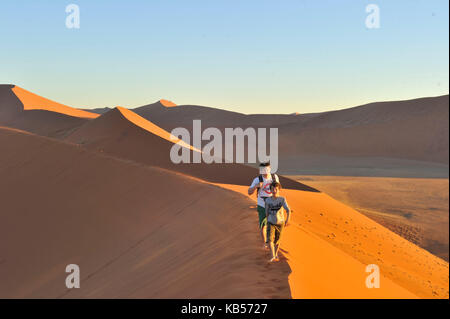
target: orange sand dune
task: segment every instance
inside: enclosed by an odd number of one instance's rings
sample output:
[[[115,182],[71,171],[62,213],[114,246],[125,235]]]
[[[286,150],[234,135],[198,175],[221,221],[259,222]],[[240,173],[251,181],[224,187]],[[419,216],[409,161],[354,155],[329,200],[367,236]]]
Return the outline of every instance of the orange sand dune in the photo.
[[[333,199],[325,194],[286,189],[282,191],[294,211],[290,225],[286,230],[282,243],[282,248],[292,270],[289,281],[293,298],[449,298],[449,267],[448,263],[411,243],[349,207]],[[378,264],[382,276],[379,289],[368,289],[365,285],[365,267],[370,264]],[[219,186],[236,191],[247,196],[247,187],[223,184]]]
[[[364,287],[365,273],[363,264],[307,229],[295,227],[302,220],[294,216],[291,226],[287,228],[282,248],[286,251],[287,261],[268,265],[266,252],[261,250],[254,210],[250,208],[252,200],[239,194],[165,170],[139,165],[85,150],[77,146],[9,129],[0,129],[0,144],[6,155],[0,158],[0,191],[4,196],[2,202],[0,231],[5,240],[0,241],[1,259],[0,276],[4,279],[0,288],[0,297],[63,298],[289,298],[331,298],[338,297],[369,298],[415,298],[413,294],[383,276],[380,290],[370,290]],[[331,216],[337,214],[326,205],[339,205],[324,194],[286,190],[296,213],[316,206],[324,208]],[[65,266],[74,263],[81,267],[81,288],[69,291],[65,287]],[[247,188],[239,186],[224,186],[244,193]],[[293,200],[296,195],[302,206]]]
[[[23,105],[24,110],[44,110],[63,114],[75,117],[92,119],[98,117],[99,115],[94,113],[74,108],[55,102],[30,92],[24,89],[17,86],[13,86],[12,90],[16,95]]]
[[[385,237],[387,242],[390,243],[390,239],[394,234],[374,222],[348,207],[338,202],[323,194],[311,192],[305,192],[293,190],[286,190],[286,192],[298,192],[293,194],[293,198],[302,200],[307,198],[305,205],[301,206],[298,205],[294,199],[290,200],[295,207],[299,207],[299,212],[305,206],[314,211],[317,215],[324,214],[321,210],[326,209],[339,215],[334,217],[336,222],[329,221],[324,224],[313,225],[320,228],[313,233],[317,240],[328,242],[333,245],[327,248],[334,252],[329,254],[342,254],[357,257],[350,257],[353,261],[344,268],[353,269],[359,269],[365,265],[372,263],[382,263],[379,259],[381,253],[380,246],[373,247],[369,245],[363,249],[361,248],[364,243],[370,244],[374,242],[370,234],[372,231],[370,227],[379,228],[383,230],[378,236]],[[433,277],[434,275],[425,276],[426,280],[432,279],[430,284],[409,282],[409,276],[411,271],[423,271],[423,268],[415,269],[410,269],[407,267],[402,273],[398,268],[401,262],[393,263],[395,269],[388,268],[390,273],[383,274],[388,288],[391,281],[407,282],[407,291],[411,287],[412,294],[405,293],[405,291],[392,289],[383,290],[379,290],[367,292],[364,284],[362,292],[355,288],[343,293],[334,294],[331,292],[326,296],[335,297],[339,295],[343,297],[381,297],[392,298],[402,296],[411,297],[416,295],[423,297],[442,296],[449,293],[444,288],[448,278],[443,278]],[[139,139],[137,133],[142,134],[146,132],[150,132],[161,135],[161,130],[152,123],[148,123],[140,117],[135,115],[132,111],[118,108],[116,113],[112,112],[103,116],[104,123],[95,127],[114,127],[118,131],[115,133],[128,138],[124,141],[128,147]],[[118,139],[113,135],[109,138],[100,138],[102,147],[108,147],[106,152],[120,157],[129,159],[146,164],[155,165],[154,157],[160,154],[167,154],[169,149],[165,145],[157,146],[155,139],[150,141],[150,136],[142,135],[142,147],[137,144],[129,148],[125,148],[125,145],[116,143]],[[179,165],[170,165],[167,157],[161,160],[158,164],[165,168],[173,169],[192,176],[208,181],[213,181],[224,177],[237,181],[245,177],[243,184],[248,184],[255,173],[252,168],[249,172],[240,171],[236,167],[227,171],[224,175],[218,170],[210,170],[212,165],[196,164],[199,166],[193,165],[188,165],[188,170],[181,170]],[[344,244],[334,237],[344,230],[343,235],[355,230],[338,227],[338,221],[348,215],[354,219],[359,221],[357,227],[362,227],[363,231],[361,240],[356,242],[359,238],[353,238]],[[411,244],[397,236],[399,241],[399,245],[405,245],[410,250],[406,255],[398,253],[396,253],[406,260],[411,261],[411,257],[418,247]],[[127,125],[123,118],[128,120],[146,131],[122,131],[119,125]],[[90,131],[86,131],[86,137],[103,136],[108,136],[104,133]],[[444,261],[438,260],[438,268],[442,265],[448,270],[448,265]],[[144,157],[146,153],[144,145],[152,146],[150,153]],[[123,116],[121,120],[113,114],[118,114],[118,111]],[[366,259],[360,256],[366,253],[371,257]],[[364,272],[356,278],[364,278],[367,274]],[[246,194],[246,187],[240,186],[243,193]],[[94,125],[95,121],[87,124],[86,127]],[[433,256],[425,252],[426,258]],[[359,283],[359,279],[355,279],[355,284]],[[318,263],[321,259],[313,259]],[[384,241],[379,241],[376,243],[380,244]],[[102,118],[95,120],[99,122]],[[374,255],[378,258],[371,258]],[[313,264],[310,269],[314,269]],[[332,236],[332,239],[326,236]],[[365,238],[371,238],[369,241]],[[301,293],[299,296],[304,297]],[[205,175],[205,172],[210,175]],[[319,200],[314,195],[318,196]],[[439,292],[435,291],[437,288]]]
[[[29,125],[51,124],[47,113],[85,120],[78,125],[63,129],[61,135],[71,144],[0,128],[0,143],[3,155],[0,159],[0,191],[2,195],[0,232],[7,239],[0,242],[0,277],[7,278],[0,288],[0,296],[52,297],[238,297],[351,298],[448,298],[449,268],[447,263],[393,233],[361,214],[306,185],[281,177],[290,206],[295,210],[291,225],[286,229],[282,245],[286,260],[274,265],[267,265],[265,253],[260,250],[254,209],[249,209],[255,200],[246,197],[247,186],[256,174],[256,169],[236,164],[196,164],[176,165],[170,162],[169,151],[173,144],[170,133],[130,111],[120,107],[99,116],[86,117],[83,111],[65,107],[45,99],[44,108],[36,107],[40,98],[20,88],[13,88],[28,114],[39,111],[46,119],[36,122],[36,116],[29,117]],[[62,284],[66,274],[60,270],[70,263],[79,263],[84,270],[85,289],[68,293]],[[365,288],[365,267],[368,263],[380,265],[382,277],[380,290]],[[17,112],[10,107],[0,110],[0,114],[12,122]]]
[[[288,280],[289,267],[286,262],[268,273],[249,201],[239,194],[165,170],[133,163],[92,152],[79,146],[0,127],[0,195],[0,235],[0,298],[253,298],[290,298]],[[68,290],[65,285],[67,264],[79,264],[81,276],[81,288]]]
[[[130,110],[122,107],[117,107],[121,114],[132,123],[143,129],[164,139],[172,143],[176,143],[183,147],[185,147],[198,152],[202,152],[194,148],[190,145],[181,140],[165,130],[154,124]]]
[[[95,119],[86,123],[68,136],[65,140],[71,143],[82,145],[88,149],[106,153],[114,156],[148,165],[157,166],[175,171],[211,182],[220,183],[230,183],[242,185],[248,184],[257,174],[257,169],[245,165],[235,164],[220,164],[216,163],[208,164],[203,163],[189,164],[182,163],[178,164],[171,163],[170,152],[175,142],[171,139],[171,134],[136,114],[132,111],[121,107],[117,107]],[[280,180],[286,187],[308,191],[318,191],[313,188],[288,178],[280,176]],[[185,147],[190,147],[187,143]]]
[[[163,106],[168,107],[176,107],[177,105],[171,101],[165,100],[166,99],[162,99],[159,101]]]
[[[11,127],[44,136],[59,138],[63,138],[91,119],[66,115],[62,112],[56,112],[43,109],[34,109],[24,110],[24,104],[13,91],[27,92],[11,85],[0,85],[0,125]],[[35,96],[35,100],[44,106],[48,100]],[[57,110],[65,110],[63,108]]]
[[[203,127],[215,127],[221,129],[228,127],[279,127],[279,142],[280,168],[291,175],[324,174],[332,175],[393,176],[426,176],[448,177],[449,149],[449,95],[437,97],[423,98],[404,101],[380,102],[335,111],[307,114],[251,114],[247,115],[215,108],[191,105],[181,105],[175,108],[166,108],[157,103],[136,108],[135,112],[168,131],[176,127],[191,128],[193,119],[201,119]]]

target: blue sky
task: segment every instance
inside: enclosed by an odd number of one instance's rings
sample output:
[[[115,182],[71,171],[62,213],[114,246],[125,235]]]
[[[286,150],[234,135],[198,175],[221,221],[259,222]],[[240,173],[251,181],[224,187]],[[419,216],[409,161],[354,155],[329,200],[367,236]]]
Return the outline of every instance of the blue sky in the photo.
[[[151,103],[163,97],[179,104],[193,104],[217,107],[244,113],[269,113],[316,112],[349,107],[375,101],[406,99],[449,94],[448,0],[354,0],[236,1],[232,0],[184,1],[130,0],[126,1],[80,0],[15,0],[0,2],[0,83],[11,83],[67,105],[90,108],[121,105],[129,108]],[[368,29],[365,24],[367,4],[378,4],[380,11],[380,29]],[[66,29],[66,6],[73,3],[80,7],[80,29]]]

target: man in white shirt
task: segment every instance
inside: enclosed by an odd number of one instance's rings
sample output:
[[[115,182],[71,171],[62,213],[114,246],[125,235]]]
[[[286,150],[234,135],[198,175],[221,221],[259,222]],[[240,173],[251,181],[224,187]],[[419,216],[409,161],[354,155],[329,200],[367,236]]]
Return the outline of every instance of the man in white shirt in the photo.
[[[251,195],[257,190],[257,210],[259,218],[259,223],[261,234],[264,244],[264,248],[268,247],[266,242],[267,236],[266,232],[267,222],[265,208],[265,199],[272,196],[271,185],[273,181],[279,182],[278,176],[275,174],[271,174],[270,163],[261,163],[259,168],[260,170],[260,175],[254,179],[251,185],[248,190],[248,194]]]

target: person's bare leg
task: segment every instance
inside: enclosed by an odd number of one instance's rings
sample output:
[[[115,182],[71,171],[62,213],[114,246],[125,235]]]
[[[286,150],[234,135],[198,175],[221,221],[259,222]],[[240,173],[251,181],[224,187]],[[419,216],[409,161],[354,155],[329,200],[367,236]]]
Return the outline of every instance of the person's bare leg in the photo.
[[[276,240],[277,244],[275,246],[275,258],[279,259],[278,255],[280,244],[282,228],[281,228],[276,236]]]
[[[267,227],[265,224],[261,229],[261,235],[263,240],[264,246],[265,248],[267,245]]]
[[[274,254],[275,258],[279,259],[277,258],[280,258],[278,256],[279,246],[281,245],[277,244],[275,246],[275,256]]]
[[[275,246],[273,242],[272,241],[269,243],[271,254],[272,256],[271,261],[273,261],[276,255],[275,254]]]

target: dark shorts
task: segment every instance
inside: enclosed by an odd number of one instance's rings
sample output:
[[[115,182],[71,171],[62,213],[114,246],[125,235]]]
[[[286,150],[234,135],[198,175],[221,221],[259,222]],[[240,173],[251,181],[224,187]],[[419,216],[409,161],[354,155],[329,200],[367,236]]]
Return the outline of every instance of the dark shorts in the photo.
[[[279,244],[281,236],[281,234],[284,228],[284,224],[280,225],[276,225],[269,223],[267,223],[267,243],[273,242],[275,245]]]
[[[265,208],[258,205],[257,208],[257,210],[259,218],[259,225],[261,229],[264,226],[266,226],[267,222],[265,210]]]

